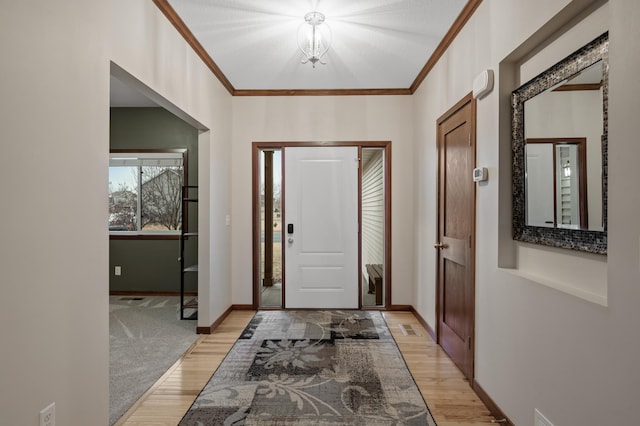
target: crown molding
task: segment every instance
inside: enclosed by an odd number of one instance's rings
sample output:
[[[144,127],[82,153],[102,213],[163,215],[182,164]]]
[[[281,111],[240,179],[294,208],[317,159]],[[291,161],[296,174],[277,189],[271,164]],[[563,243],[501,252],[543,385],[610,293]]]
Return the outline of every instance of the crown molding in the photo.
[[[314,89],[306,89],[302,90],[296,89],[283,89],[279,90],[235,90],[234,96],[349,96],[358,95],[362,96],[371,95],[410,95],[411,93],[409,89]]]

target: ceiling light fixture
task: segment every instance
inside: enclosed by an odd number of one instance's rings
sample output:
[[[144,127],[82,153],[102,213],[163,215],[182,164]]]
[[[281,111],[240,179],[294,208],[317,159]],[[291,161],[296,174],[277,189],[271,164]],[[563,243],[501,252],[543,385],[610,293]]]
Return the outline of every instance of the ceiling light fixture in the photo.
[[[325,15],[316,11],[307,13],[304,17],[305,23],[301,24],[298,31],[298,35],[297,39],[299,48],[305,56],[300,63],[305,64],[310,61],[314,69],[317,61],[324,65],[327,64],[322,59],[328,50],[331,44],[331,31],[329,27],[325,22]]]

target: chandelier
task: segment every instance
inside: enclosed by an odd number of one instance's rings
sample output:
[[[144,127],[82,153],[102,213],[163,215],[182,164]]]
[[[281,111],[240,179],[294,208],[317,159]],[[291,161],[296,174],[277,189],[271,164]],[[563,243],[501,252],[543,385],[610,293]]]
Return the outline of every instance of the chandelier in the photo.
[[[322,59],[328,50],[331,44],[331,31],[329,27],[325,22],[325,15],[319,12],[315,11],[307,13],[304,17],[305,23],[301,24],[298,30],[298,35],[297,39],[298,45],[304,56],[300,63],[304,64],[311,62],[314,69],[317,61],[324,65],[327,64]]]

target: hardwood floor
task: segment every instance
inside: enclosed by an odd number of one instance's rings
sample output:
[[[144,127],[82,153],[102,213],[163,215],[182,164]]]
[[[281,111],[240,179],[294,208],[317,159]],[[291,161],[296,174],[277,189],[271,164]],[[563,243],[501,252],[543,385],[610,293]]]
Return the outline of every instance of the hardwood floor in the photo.
[[[440,346],[435,343],[414,315],[410,312],[383,312],[384,317],[413,376],[431,412],[439,426],[470,426],[491,424],[494,419],[486,407],[471,388],[463,375]],[[402,330],[403,328],[408,331],[406,336]]]
[[[487,409],[472,390],[462,374],[438,345],[433,341],[413,314],[409,312],[383,312],[384,317],[421,392],[439,426],[471,426],[491,424],[492,418]],[[187,353],[170,368],[116,424],[118,426],[176,426],[232,346],[253,315],[254,311],[233,311],[212,334],[201,336]]]

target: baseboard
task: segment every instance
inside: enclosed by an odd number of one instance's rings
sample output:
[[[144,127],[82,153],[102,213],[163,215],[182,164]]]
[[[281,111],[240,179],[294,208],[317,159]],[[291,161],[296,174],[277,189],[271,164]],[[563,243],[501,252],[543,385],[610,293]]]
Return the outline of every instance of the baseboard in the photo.
[[[479,384],[474,378],[472,388],[479,398],[485,405],[489,410],[491,414],[496,420],[500,424],[511,426],[514,426],[514,424],[504,413],[488,394]]]
[[[214,330],[218,327],[231,312],[235,310],[253,310],[253,305],[246,305],[234,304],[229,307],[224,313],[209,326],[199,327],[198,326],[196,330],[197,334],[212,334]]]
[[[412,306],[410,305],[391,305],[386,309],[389,311],[410,311],[412,310]]]
[[[417,312],[413,306],[411,306],[411,311],[426,330],[427,332],[433,340],[435,342],[437,342],[437,336],[434,330],[422,316]]]
[[[198,327],[196,329],[197,334],[212,334],[215,329],[221,324],[228,315],[232,312],[233,308],[231,305],[220,317],[213,322],[210,326]]]
[[[249,304],[235,304],[231,306],[232,311],[233,310],[254,310],[254,309],[253,305]]]

